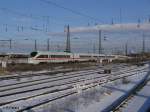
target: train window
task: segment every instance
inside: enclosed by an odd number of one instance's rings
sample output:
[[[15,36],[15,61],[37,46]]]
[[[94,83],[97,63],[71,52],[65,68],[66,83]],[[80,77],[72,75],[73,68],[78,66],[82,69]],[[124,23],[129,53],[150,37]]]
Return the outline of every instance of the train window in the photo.
[[[70,58],[70,55],[51,55],[51,58]]]
[[[114,58],[114,56],[98,56],[101,58],[107,57],[108,58]]]
[[[40,55],[36,58],[48,58],[48,55]]]
[[[91,56],[81,55],[80,54],[80,58],[91,58]]]
[[[37,54],[37,52],[33,52],[29,55],[32,57],[35,57]]]

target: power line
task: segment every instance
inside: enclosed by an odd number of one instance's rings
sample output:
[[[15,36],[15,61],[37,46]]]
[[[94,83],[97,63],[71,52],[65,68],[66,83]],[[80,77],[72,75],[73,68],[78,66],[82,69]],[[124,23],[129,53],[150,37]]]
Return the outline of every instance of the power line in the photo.
[[[1,11],[15,15],[29,18],[34,19],[38,19],[42,20],[42,17],[38,16],[34,16],[31,14],[19,13],[21,12],[10,10],[12,9],[4,8],[0,8]]]
[[[63,6],[49,0],[39,0],[47,4],[50,4],[54,6],[65,10],[75,14],[77,15],[81,15],[80,16],[88,18],[95,21],[99,22],[101,21],[97,18],[90,16],[86,14],[84,14],[80,12],[74,10]],[[102,21],[101,23],[103,23]]]
[[[47,32],[48,31],[48,27],[50,23],[54,23],[59,25],[63,25],[63,27],[66,22],[67,23],[68,23],[68,20],[63,20],[63,21],[63,22],[62,22],[61,22],[60,23],[60,19],[49,15],[37,15],[30,13],[25,13],[18,11],[3,7],[0,7],[0,11],[4,12],[6,14],[11,14],[17,16],[28,18],[32,19],[33,20],[38,20],[42,22],[43,22],[43,29]],[[70,19],[69,21],[71,21]],[[61,20],[62,21],[62,20],[61,18]],[[64,21],[65,23],[64,22],[63,24]]]
[[[52,22],[59,24],[60,25],[64,25],[64,24],[60,22],[58,23],[58,21],[56,22],[54,22],[59,19],[56,18],[48,15],[42,15],[44,16],[40,15],[36,15],[29,13],[31,14],[28,14],[16,11],[6,8],[0,8],[0,10],[6,13],[12,14],[18,16],[28,18],[35,20],[38,20],[46,22],[43,24],[46,24],[47,27],[50,22],[50,21],[51,20],[55,20],[53,21],[51,21]]]
[[[7,32],[8,32],[10,27],[13,28],[15,28],[17,32],[24,32],[26,30],[36,31],[41,32],[46,32],[44,33],[48,32],[44,30],[46,29],[42,29],[37,26],[31,26],[17,25],[3,24],[4,25],[0,25],[0,27],[3,27],[4,31]]]

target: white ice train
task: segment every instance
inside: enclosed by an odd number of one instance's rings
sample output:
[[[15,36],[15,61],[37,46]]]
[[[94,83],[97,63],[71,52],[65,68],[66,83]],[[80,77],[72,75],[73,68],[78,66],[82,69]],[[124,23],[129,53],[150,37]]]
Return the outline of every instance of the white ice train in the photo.
[[[39,51],[35,51],[37,52],[32,52],[29,59],[28,58],[28,63],[32,64],[47,63],[54,63],[69,62],[75,62],[90,61],[95,61],[99,59],[104,59],[102,60],[110,59],[107,61],[112,61],[110,60],[117,57],[114,55],[106,55],[100,54],[102,55],[97,54],[83,53],[75,53],[59,52],[51,52]]]

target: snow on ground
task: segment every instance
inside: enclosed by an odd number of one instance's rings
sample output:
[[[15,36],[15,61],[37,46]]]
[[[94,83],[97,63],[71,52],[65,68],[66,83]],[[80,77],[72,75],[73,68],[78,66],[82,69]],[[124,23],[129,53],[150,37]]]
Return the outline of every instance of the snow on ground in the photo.
[[[129,77],[129,80],[132,81],[127,84],[123,84],[119,83],[113,86],[109,86],[109,84],[107,87],[107,85],[103,87],[109,88],[113,91],[112,92],[109,96],[108,94],[103,96],[101,100],[100,98],[100,102],[95,102],[91,104],[86,108],[83,106],[79,109],[80,110],[76,112],[99,112],[106,108],[109,104],[112,104],[115,100],[123,95],[128,91],[139,81],[144,77],[144,74],[139,74],[136,76],[132,76],[131,80]]]
[[[49,78],[51,76],[43,75],[41,76],[36,76],[23,78],[18,78],[14,79],[4,80],[0,81],[0,87],[2,87],[10,84],[13,85],[13,84],[25,82],[30,81],[36,80]]]
[[[52,75],[51,75],[50,71],[40,71],[36,72],[30,72],[18,73],[11,76],[18,76],[32,74],[41,74],[43,75],[35,76],[34,75],[30,77],[18,78],[12,79],[0,80],[0,87],[10,84],[13,84],[11,85],[18,83],[24,82],[32,80],[32,81],[36,80],[52,78],[54,75],[54,77],[57,76],[63,76],[64,74],[64,73],[59,73]],[[70,75],[74,74],[83,73],[88,71],[91,72],[95,70],[83,70],[81,71],[77,71],[65,73],[67,75],[67,74]],[[0,76],[1,77],[6,77],[4,76]],[[61,71],[63,72],[63,70]]]
[[[98,112],[108,105],[114,101],[120,96],[133,87],[138,81],[142,79],[146,73],[146,72],[141,73],[141,71],[139,72],[132,71],[132,73],[137,73],[137,75],[135,76],[131,76],[130,78],[116,81],[107,84],[102,86],[98,86],[92,89],[90,89],[85,92],[80,91],[80,93],[69,97],[70,98],[65,98],[57,101],[51,104],[46,104],[46,108],[47,111],[48,112],[52,109],[53,111],[51,112],[58,112],[55,109],[56,109],[60,111],[61,110],[65,112],[69,111],[70,112]],[[44,93],[53,90],[65,88],[69,87],[71,85],[83,85],[87,83],[98,80],[99,79],[93,79],[98,76],[107,75],[105,74],[98,74],[96,70],[90,70],[86,71],[80,71],[67,73],[66,72],[64,77],[67,77],[66,79],[61,80],[52,82],[52,77],[54,76],[48,76],[48,77],[44,75],[40,77],[38,76],[33,77],[31,81],[33,80],[45,78],[51,78],[44,81],[49,81],[42,84],[42,83],[38,85],[38,83],[32,82],[30,83],[32,84],[34,83],[35,85],[25,87],[21,87],[26,85],[27,84],[13,85],[9,87],[0,88],[0,90],[12,87],[20,87],[15,89],[7,91],[2,92],[2,90],[0,93],[2,95],[18,91],[19,92],[23,91],[24,90],[30,90],[38,88],[47,87],[39,90],[27,92],[28,93],[17,94],[6,97],[2,97],[0,98],[0,102],[10,101],[16,99],[27,97]],[[52,92],[51,94],[47,94],[27,100],[21,100],[15,103],[7,105],[8,106],[17,106],[22,107],[30,105],[49,99],[53,98],[52,95]],[[137,67],[136,66],[128,67],[114,66],[113,71],[114,69],[113,74],[115,74],[119,75],[118,72],[124,73],[126,72],[124,71],[129,71],[132,69],[141,70],[147,66],[137,68]],[[64,86],[63,84],[70,81],[74,81],[75,80],[81,80],[81,82],[80,83],[76,83],[70,84]],[[35,108],[36,111],[42,112],[46,112],[45,110],[44,111],[43,110],[43,106],[39,108]],[[26,78],[22,78],[20,82],[22,81],[23,82],[28,80],[30,80]],[[77,77],[76,78],[71,76],[81,75],[84,74],[83,76]],[[55,85],[60,85],[52,88],[49,88],[49,86]],[[57,74],[57,76],[63,76],[64,74]],[[85,75],[85,72],[89,72],[89,75]],[[88,80],[86,79],[91,79],[85,82],[84,80]],[[54,79],[62,79],[59,77],[57,78]],[[61,92],[59,94],[59,91],[56,95],[60,94]],[[131,73],[126,73],[126,75],[129,74]],[[68,77],[73,77],[69,79],[68,78]],[[11,82],[11,80],[9,84],[13,83]],[[91,72],[95,71],[95,73]],[[53,96],[55,96],[54,93]],[[81,88],[76,88],[79,89]]]
[[[43,74],[39,76],[26,77],[22,78],[8,79],[4,80],[0,80],[0,87],[10,84],[13,84],[11,85],[18,83],[24,82],[32,80],[37,80],[46,78],[50,78],[54,75],[51,75],[50,76],[51,72],[62,71],[62,72],[68,70],[66,69],[58,69],[60,70],[50,71],[46,70],[34,72],[32,71],[24,72],[20,72],[12,74],[13,75],[0,76],[1,79],[1,77],[12,76],[18,76],[32,74]],[[112,72],[116,72],[121,69],[125,69],[130,68],[126,65],[119,65],[121,66],[117,65],[108,65],[107,68],[113,68],[112,71]],[[90,72],[91,70],[91,72],[95,70],[92,70],[93,67],[89,68],[87,69],[89,70],[83,70],[71,72],[66,73],[64,73],[69,75],[81,73],[88,71]],[[56,76],[61,76],[64,74],[62,73],[58,74],[60,73],[56,74],[55,75]],[[105,69],[101,66],[98,66],[100,67],[95,69]],[[131,66],[131,68],[136,68],[135,66]],[[45,74],[47,75],[44,75]]]
[[[127,78],[115,81],[111,83],[105,84],[106,85],[96,87],[85,92],[81,92],[81,94],[79,94],[72,96],[71,97],[62,99],[53,103],[46,104],[42,106],[32,109],[37,112],[74,112],[99,112],[101,111],[116,100],[118,98],[123,95],[133,87],[142,79],[144,78],[144,77],[147,73],[147,71],[143,71],[141,74],[141,72],[137,72],[137,74],[133,76],[131,76]]]
[[[13,100],[16,99],[23,98],[29,96],[27,97],[31,96],[44,93],[44,92],[49,91],[60,89],[65,88],[68,86],[73,85],[73,83],[69,84],[64,85],[66,86],[63,85],[64,83],[68,83],[74,80],[78,80],[80,81],[83,77],[85,81],[87,79],[92,79],[83,83],[90,83],[88,82],[93,81],[92,78],[97,76],[99,75],[95,73],[96,74],[91,74],[85,77],[85,76],[76,77],[68,79],[61,80],[58,82],[59,81],[54,81],[52,84],[51,79],[47,79],[49,80],[49,82],[41,84],[37,85],[39,84],[35,84],[33,87],[33,85],[31,86],[23,87],[7,91],[1,92],[0,91],[0,95],[9,94],[15,92],[19,92],[24,91],[41,88],[44,87],[44,88],[39,90],[33,91],[31,91],[27,93],[18,94],[16,97],[16,95],[12,95],[7,97],[1,97],[0,99],[0,103]],[[98,74],[100,75],[106,75],[104,74]],[[63,86],[56,86],[58,85],[62,85]],[[50,87],[53,86],[55,87]],[[25,85],[24,83],[23,85]]]
[[[144,88],[137,93],[132,99],[133,100],[129,101],[128,105],[126,105],[126,107],[122,109],[122,112],[128,112],[130,109],[130,112],[147,112],[145,111],[149,108],[150,104],[150,100],[149,102],[150,98],[149,100],[150,96],[150,90],[149,92],[150,88],[150,82],[148,82]]]

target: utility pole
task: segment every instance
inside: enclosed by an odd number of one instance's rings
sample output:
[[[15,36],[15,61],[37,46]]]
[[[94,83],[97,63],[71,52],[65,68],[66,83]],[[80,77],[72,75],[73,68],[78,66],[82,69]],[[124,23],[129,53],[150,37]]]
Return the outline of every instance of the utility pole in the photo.
[[[17,26],[17,30],[19,33],[20,28],[21,27]]]
[[[120,7],[120,26],[122,23],[122,9]]]
[[[45,28],[46,32],[48,32],[49,20],[49,16],[47,16],[46,19],[46,30]]]
[[[5,28],[5,32],[8,32],[8,25],[6,23]]]
[[[128,53],[128,43],[126,43],[125,46],[125,54],[127,57]]]
[[[145,36],[143,32],[143,36],[142,47],[142,53],[145,53]]]
[[[35,38],[34,43],[34,50],[37,51],[37,40]]]
[[[140,28],[140,25],[141,21],[139,17],[137,27]]]
[[[60,49],[60,46],[58,44],[57,46],[57,50],[59,53]]]
[[[11,46],[9,46],[11,50],[12,48],[12,39],[9,40],[9,45]]]
[[[96,52],[95,43],[93,43],[93,52],[95,55]]]
[[[50,49],[50,44],[49,43],[50,39],[48,37],[47,42],[47,51],[51,50]]]
[[[102,52],[102,42],[101,35],[102,31],[100,29],[99,31],[99,54],[103,53]]]
[[[66,47],[66,52],[70,53],[71,52],[70,41],[70,29],[68,24],[67,29],[67,34]]]
[[[114,21],[112,17],[111,25],[114,25]]]

